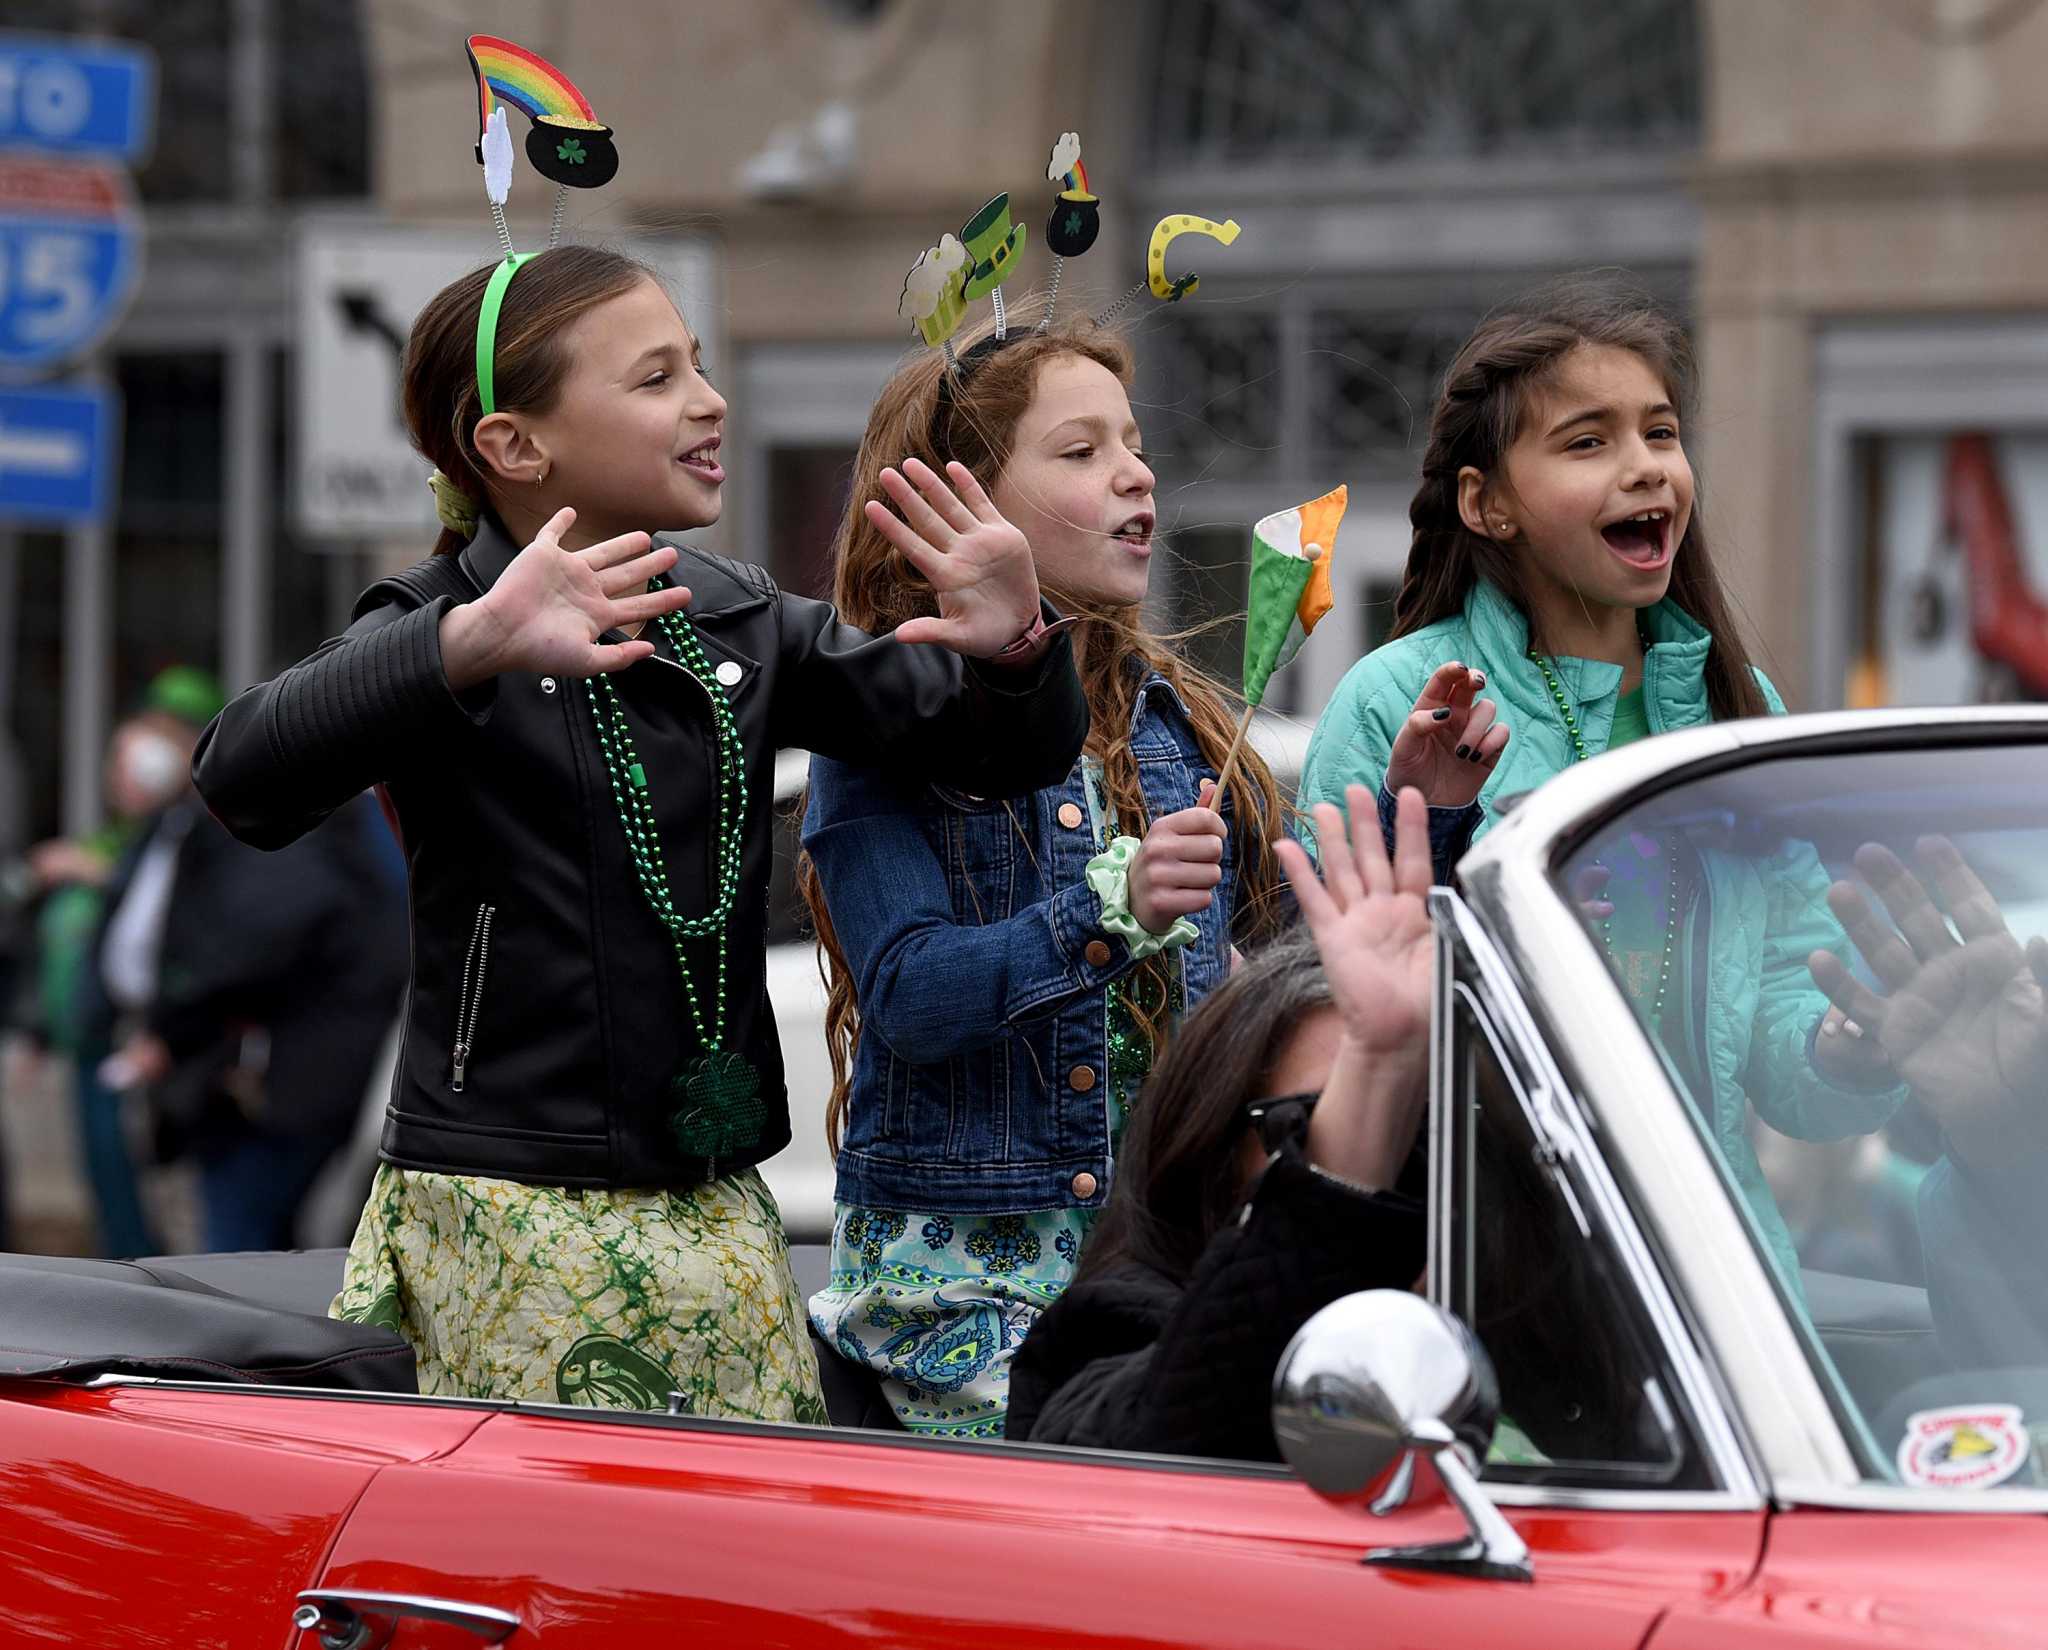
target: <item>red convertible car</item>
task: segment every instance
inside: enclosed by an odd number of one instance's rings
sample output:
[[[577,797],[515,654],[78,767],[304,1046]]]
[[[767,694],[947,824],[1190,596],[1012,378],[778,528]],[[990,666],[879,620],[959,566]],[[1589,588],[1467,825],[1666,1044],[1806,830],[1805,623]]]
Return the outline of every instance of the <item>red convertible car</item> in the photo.
[[[2037,983],[2016,965],[1971,1059],[1815,1099],[1811,1063],[1768,1013],[1798,990],[1819,889],[1885,843],[1909,866],[1940,831],[1988,897],[1911,936],[1919,954],[2048,933],[2048,714],[2008,709],[1794,718],[1674,734],[1595,760],[1516,802],[1432,902],[1441,947],[1433,1053],[1430,1294],[1350,1296],[1305,1325],[1275,1376],[1274,1423],[1287,1467],[437,1397],[387,1389],[376,1348],[346,1344],[319,1315],[339,1273],[335,1255],[243,1256],[133,1265],[20,1257],[0,1261],[0,1644],[295,1650],[479,1645],[1417,1646],[1579,1650],[2038,1645],[2048,1633],[2048,1483],[2038,1459],[2048,1405],[2042,1210],[1987,1201],[1945,1133],[1988,1069],[2048,1099],[2048,1063],[2015,1072],[2010,1055],[2044,1016]],[[1589,865],[1617,875],[1618,845],[1681,868],[1652,1009],[1638,1013],[1581,901]],[[1749,902],[1767,990],[1761,1007],[1728,967],[1724,914]],[[1708,1031],[1760,1015],[1745,1069],[1722,1071]]]

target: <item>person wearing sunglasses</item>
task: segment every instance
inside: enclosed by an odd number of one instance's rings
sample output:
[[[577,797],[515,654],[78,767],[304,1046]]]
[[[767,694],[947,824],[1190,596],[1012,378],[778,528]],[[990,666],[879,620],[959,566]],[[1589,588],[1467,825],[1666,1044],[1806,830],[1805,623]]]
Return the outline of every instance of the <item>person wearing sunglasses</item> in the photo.
[[[1314,809],[1322,874],[1291,841],[1278,849],[1308,929],[1251,957],[1187,1019],[1138,1099],[1108,1205],[1068,1290],[1039,1321],[1014,1362],[1007,1435],[1015,1440],[1238,1459],[1279,1460],[1267,1401],[1276,1362],[1295,1330],[1321,1306],[1358,1289],[1411,1287],[1424,1269],[1424,1204],[1400,1189],[1425,1110],[1433,939],[1423,899],[1432,877],[1425,808],[1417,790],[1399,796],[1393,861],[1382,846],[1373,794],[1353,785],[1346,796],[1352,830],[1330,803]]]

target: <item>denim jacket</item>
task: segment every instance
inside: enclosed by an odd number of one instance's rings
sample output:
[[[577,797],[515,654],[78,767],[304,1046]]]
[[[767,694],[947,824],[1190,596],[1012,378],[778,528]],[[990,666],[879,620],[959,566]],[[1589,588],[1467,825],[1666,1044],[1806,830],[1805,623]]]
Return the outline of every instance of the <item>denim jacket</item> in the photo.
[[[1083,873],[1097,851],[1082,764],[1061,783],[1005,804],[820,757],[813,760],[803,835],[856,990],[862,1025],[836,1179],[840,1204],[986,1215],[1102,1205],[1111,1181],[1106,988],[1133,968],[1124,943],[1099,929],[1100,906]],[[1213,769],[1202,760],[1183,702],[1163,677],[1148,678],[1129,734],[1150,819],[1190,806]],[[1237,882],[1235,833],[1228,840],[1221,884],[1196,922],[1200,936],[1177,953],[1189,1009],[1227,976]]]

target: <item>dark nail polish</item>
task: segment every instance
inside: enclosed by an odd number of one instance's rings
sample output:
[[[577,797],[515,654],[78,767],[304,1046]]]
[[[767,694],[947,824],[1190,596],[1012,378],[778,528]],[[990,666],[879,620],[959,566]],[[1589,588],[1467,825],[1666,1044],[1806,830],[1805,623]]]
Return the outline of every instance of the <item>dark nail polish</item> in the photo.
[[[1451,707],[1444,707],[1432,712],[1432,719],[1439,722],[1446,720],[1451,716]]]
[[[1472,676],[1473,685],[1475,689],[1483,689],[1486,684],[1486,677],[1484,671],[1475,671]]]
[[[1484,753],[1480,750],[1474,748],[1469,759],[1476,764],[1481,763],[1485,760]]]
[[[1460,744],[1456,749],[1455,756],[1460,759],[1464,759],[1469,755],[1470,746]]]

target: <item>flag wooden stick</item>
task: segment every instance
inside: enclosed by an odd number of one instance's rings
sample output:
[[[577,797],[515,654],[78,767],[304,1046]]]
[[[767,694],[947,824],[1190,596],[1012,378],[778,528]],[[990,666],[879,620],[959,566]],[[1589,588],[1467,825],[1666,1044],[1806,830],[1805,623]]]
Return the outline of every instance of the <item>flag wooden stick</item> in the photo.
[[[1248,733],[1255,707],[1247,705],[1218,776],[1215,795],[1212,806],[1219,806],[1227,791],[1238,758]]]

